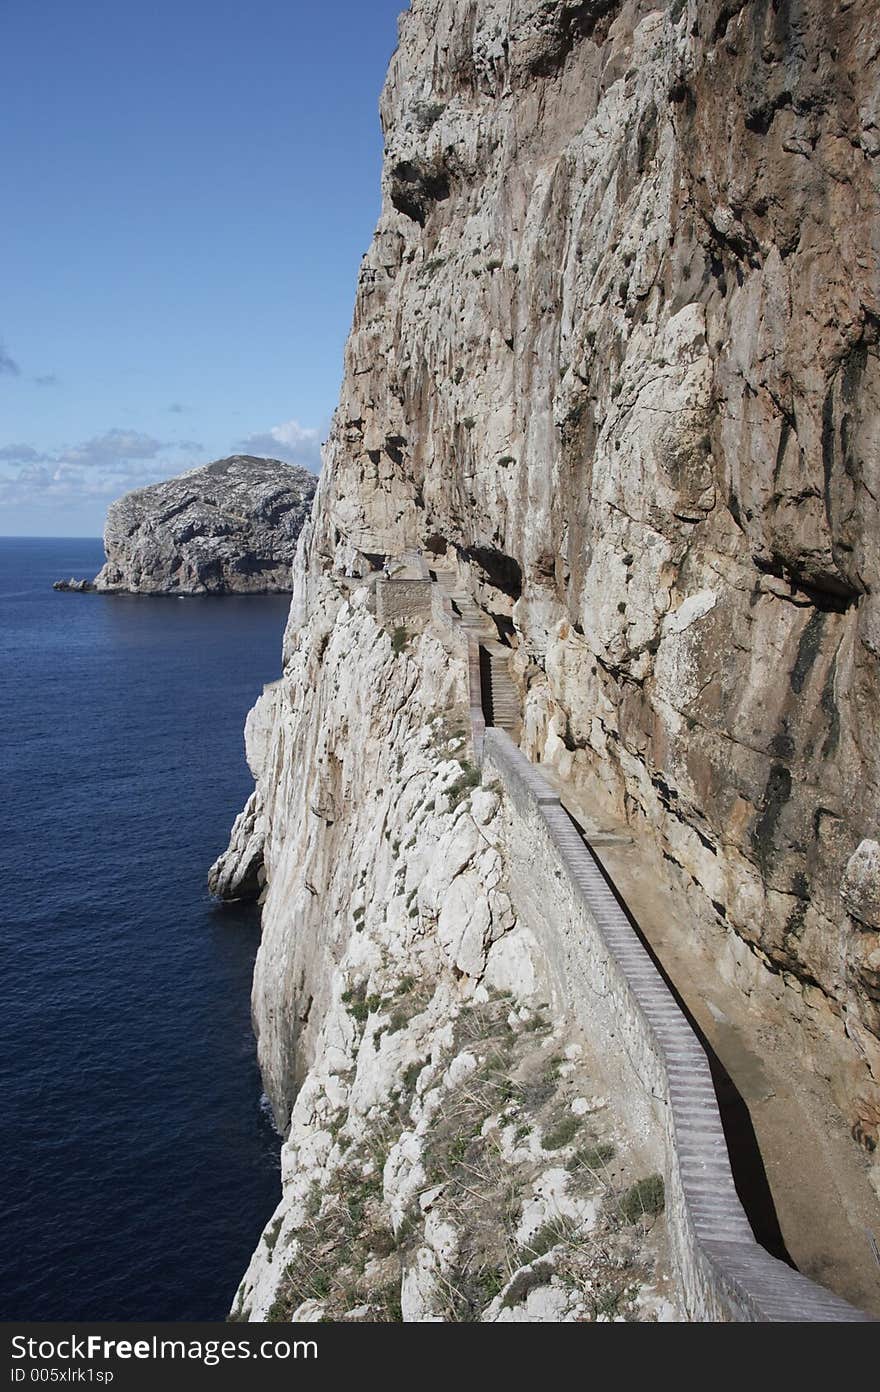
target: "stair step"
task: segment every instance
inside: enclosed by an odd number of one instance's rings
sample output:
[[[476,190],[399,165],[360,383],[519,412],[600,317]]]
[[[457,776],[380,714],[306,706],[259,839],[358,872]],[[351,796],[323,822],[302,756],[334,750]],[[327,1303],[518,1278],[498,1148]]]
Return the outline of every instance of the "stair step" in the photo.
[[[509,671],[509,653],[494,643],[485,645],[489,658],[489,683],[492,724],[516,736],[521,726],[520,695]]]
[[[488,683],[491,720],[494,725],[516,735],[521,727],[521,704],[519,691],[510,674],[509,667],[510,651],[498,642],[495,627],[467,592],[463,594],[458,588],[460,582],[455,574],[435,567],[434,572],[437,584],[454,606],[460,627],[480,639],[489,659]]]

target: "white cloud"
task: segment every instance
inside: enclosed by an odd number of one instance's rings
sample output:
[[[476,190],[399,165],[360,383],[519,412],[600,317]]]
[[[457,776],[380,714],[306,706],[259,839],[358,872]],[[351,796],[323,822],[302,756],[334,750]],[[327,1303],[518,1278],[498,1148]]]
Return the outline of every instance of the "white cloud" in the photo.
[[[264,432],[252,434],[237,442],[235,448],[237,452],[280,459],[286,462],[298,464],[317,473],[320,468],[320,432],[315,428],[304,427],[295,419],[290,419]]]
[[[67,500],[112,499],[126,492],[172,476],[192,466],[192,455],[202,452],[202,446],[196,441],[184,440],[164,442],[137,431],[115,428],[51,455],[41,453],[31,445],[18,443],[0,447],[0,471],[6,466],[7,472],[0,472],[0,503],[38,505]]]
[[[111,500],[126,492],[142,487],[173,475],[174,467],[160,461],[149,463],[134,461],[122,461],[109,470],[86,468],[63,462],[58,463],[53,467],[40,464],[28,464],[11,477],[0,476],[0,504],[16,504],[39,505],[62,501]]]
[[[120,460],[151,459],[168,447],[168,442],[160,441],[151,436],[135,431],[114,428],[102,434],[62,452],[59,457],[61,461],[78,464],[88,467],[99,467],[114,464]]]
[[[22,441],[0,446],[0,505],[54,505],[66,501],[109,501],[124,493],[178,474],[203,461],[204,448],[198,441],[185,439],[161,440],[137,430],[115,427],[79,443],[47,454]],[[235,445],[235,451],[276,458],[319,472],[320,466],[320,432],[291,419],[260,433],[252,434]]]
[[[0,461],[19,464],[23,465],[27,463],[45,462],[49,460],[50,456],[39,452],[29,445],[22,443],[14,443],[0,448]]]

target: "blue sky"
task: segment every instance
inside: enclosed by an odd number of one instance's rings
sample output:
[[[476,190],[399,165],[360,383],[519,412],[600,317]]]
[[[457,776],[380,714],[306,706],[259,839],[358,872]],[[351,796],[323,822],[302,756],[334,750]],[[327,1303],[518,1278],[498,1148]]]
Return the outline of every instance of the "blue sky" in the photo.
[[[280,0],[6,0],[0,8],[0,84],[6,116],[0,127],[0,176],[6,197],[0,233],[0,535],[100,535],[108,501],[129,489],[238,450],[287,458],[315,467],[337,395],[359,264],[378,214],[381,147],[377,100],[406,0],[338,0],[332,5]]]

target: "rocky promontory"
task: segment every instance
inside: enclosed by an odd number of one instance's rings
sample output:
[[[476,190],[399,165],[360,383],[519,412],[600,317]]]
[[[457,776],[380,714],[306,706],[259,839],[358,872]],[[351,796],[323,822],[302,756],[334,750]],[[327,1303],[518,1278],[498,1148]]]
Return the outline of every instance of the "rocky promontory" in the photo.
[[[234,455],[123,496],[109,507],[104,536],[106,562],[93,583],[97,591],[154,594],[201,594],[286,592],[291,589],[290,568],[299,533],[309,513],[317,480],[308,470],[273,459]]]

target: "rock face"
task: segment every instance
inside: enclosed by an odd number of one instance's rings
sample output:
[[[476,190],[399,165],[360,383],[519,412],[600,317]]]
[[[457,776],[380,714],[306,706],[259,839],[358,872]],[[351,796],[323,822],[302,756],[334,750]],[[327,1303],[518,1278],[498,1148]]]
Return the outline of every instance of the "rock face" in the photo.
[[[338,1306],[285,1280],[292,1261],[343,1239],[330,1203],[348,1159],[372,1187],[362,1206],[398,1240],[407,1172],[422,1165],[429,1121],[422,1092],[444,1091],[459,1054],[458,1016],[494,986],[533,1010],[542,966],[514,948],[519,927],[505,888],[505,849],[480,794],[469,794],[439,720],[466,722],[466,691],[441,635],[427,633],[399,652],[370,616],[366,588],[349,600],[330,574],[415,547],[439,554],[511,644],[523,707],[522,746],[653,856],[689,932],[717,944],[717,973],[749,995],[757,1016],[771,999],[801,1040],[798,1063],[827,1084],[859,1143],[876,1148],[880,1118],[880,1015],[877,845],[880,841],[880,106],[880,17],[872,0],[669,0],[412,0],[381,101],[386,148],[381,219],[361,268],[342,390],[313,510],[298,545],[283,679],[259,700],[247,729],[256,790],[211,881],[219,893],[260,895],[265,907],[252,1004],[265,1083],[286,1142],[284,1200],[239,1293],[238,1313],[338,1317]],[[412,1317],[432,1318],[461,1233],[442,1207],[436,1223],[422,1212],[401,1299]],[[398,1032],[391,1019],[401,982],[424,975],[431,996]],[[381,1162],[357,1148],[400,1121]],[[409,1073],[430,1052],[431,1072]]]
[[[476,598],[513,635],[526,705],[525,748],[561,770],[586,799],[657,843],[665,873],[695,918],[722,925],[748,991],[770,971],[790,985],[791,1010],[805,1014],[805,1048],[867,1144],[876,1143],[880,1070],[877,925],[851,918],[840,885],[855,848],[880,836],[880,113],[880,14],[869,0],[829,7],[820,0],[709,0],[556,2],[416,0],[402,23],[381,106],[386,145],[382,218],[361,269],[344,382],[304,564],[315,570],[350,554],[430,545],[458,558]]]
[[[106,562],[95,581],[95,589],[148,594],[201,594],[282,592],[291,590],[290,567],[299,534],[310,508],[317,481],[307,470],[275,460],[236,455],[199,468],[178,477],[125,495],[109,507],[104,536]]]
[[[341,586],[317,576],[310,586],[309,613],[281,679],[267,688],[248,720],[245,743],[257,786],[211,879],[217,892],[264,892],[263,931],[255,973],[253,1003],[263,1081],[286,1139],[282,1151],[282,1197],[257,1246],[233,1304],[232,1318],[263,1320],[651,1320],[677,1317],[676,1289],[669,1276],[658,1167],[659,1135],[634,1134],[600,1086],[601,1069],[554,998],[536,943],[518,921],[506,884],[504,817],[498,792],[479,786],[467,758],[466,655],[452,631],[429,626],[400,645],[374,619],[365,587],[346,597]]]

